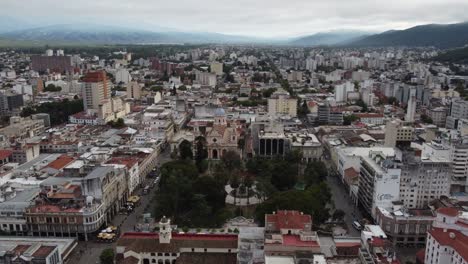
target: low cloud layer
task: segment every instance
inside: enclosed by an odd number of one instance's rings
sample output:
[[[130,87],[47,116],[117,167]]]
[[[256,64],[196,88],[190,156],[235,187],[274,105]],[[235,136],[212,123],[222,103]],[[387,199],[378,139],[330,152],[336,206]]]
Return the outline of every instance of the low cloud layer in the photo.
[[[214,32],[264,37],[282,37],[303,35],[319,32],[343,29],[347,30],[382,31],[393,29],[402,29],[421,24],[432,23],[450,23],[468,21],[468,0],[353,0],[293,0],[289,1],[279,0],[185,0],[178,1],[156,0],[91,0],[69,1],[47,0],[1,0],[0,16],[9,16],[40,26],[44,24],[66,24],[83,22],[119,26],[149,30],[168,30]]]

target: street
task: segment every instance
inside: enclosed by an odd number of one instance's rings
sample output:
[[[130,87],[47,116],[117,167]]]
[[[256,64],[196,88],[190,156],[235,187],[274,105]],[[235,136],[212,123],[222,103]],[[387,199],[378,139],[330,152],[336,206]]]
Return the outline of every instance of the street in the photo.
[[[140,188],[134,193],[142,198],[139,206],[135,207],[134,211],[127,215],[119,214],[112,221],[112,225],[119,227],[121,233],[134,231],[134,228],[145,211],[151,212],[154,204],[150,204],[152,198],[158,188],[152,188],[149,194],[142,195],[143,188]],[[116,243],[109,243],[93,241],[79,241],[78,245],[70,255],[67,264],[87,264],[100,263],[99,258],[102,251],[107,248],[115,248]],[[170,155],[170,149],[169,147],[159,155],[158,167],[163,164],[171,160]],[[154,180],[154,178],[147,178],[146,182],[150,182]],[[145,183],[143,187],[147,184]]]
[[[359,211],[354,205],[347,191],[342,183],[338,177],[329,174],[327,177],[327,183],[330,188],[332,195],[333,202],[336,209],[340,209],[344,211],[345,215],[344,220],[347,226],[348,231],[348,235],[354,237],[360,237],[360,231],[355,229],[352,225],[353,221],[360,220],[363,218]]]

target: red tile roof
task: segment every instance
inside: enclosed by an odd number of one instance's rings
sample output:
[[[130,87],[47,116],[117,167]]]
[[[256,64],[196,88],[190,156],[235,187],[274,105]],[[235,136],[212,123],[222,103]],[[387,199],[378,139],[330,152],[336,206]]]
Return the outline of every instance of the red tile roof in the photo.
[[[57,247],[53,246],[41,246],[33,253],[33,257],[39,257],[41,258],[46,257]]]
[[[61,155],[60,157],[53,161],[46,166],[54,169],[59,170],[63,168],[69,164],[74,161],[74,158],[66,155]]]
[[[11,150],[0,150],[0,160],[6,159],[6,158],[10,157],[13,153],[13,151]]]
[[[73,213],[80,212],[81,210],[81,208],[76,208],[72,207],[65,209],[61,208],[60,206],[54,205],[36,205],[38,206],[31,207],[29,210],[30,213],[46,213],[44,214],[53,213],[60,213],[58,212],[68,213],[66,212]]]
[[[313,101],[310,101],[306,104],[308,104],[308,107],[314,107],[318,104],[317,103]]]
[[[17,245],[13,250],[13,251],[16,255],[20,255],[22,254],[32,246],[30,245]]]
[[[300,236],[296,235],[283,235],[283,245],[287,246],[304,247],[320,247],[317,241],[302,241],[300,240]]]
[[[423,249],[419,250],[416,254],[416,257],[417,263],[424,263],[425,261],[425,249]]]
[[[207,240],[214,241],[218,240],[220,241],[233,240],[237,241],[238,237],[237,235],[227,234],[183,234],[173,233],[172,235],[172,239],[177,240]],[[149,238],[156,239],[160,238],[158,233],[150,233],[130,232],[126,232],[120,237],[123,238],[135,238],[133,239],[142,238]]]
[[[448,229],[445,233],[443,228],[437,228],[433,227],[429,232],[436,241],[440,244],[444,246],[448,246],[454,249],[465,261],[468,260],[468,236],[466,236],[462,233],[456,230]],[[451,233],[453,235],[451,238]]]
[[[466,223],[462,221],[458,220],[456,223],[456,224],[466,228],[467,226],[468,228],[468,223]]]
[[[275,223],[276,229],[305,229],[305,225],[308,224],[312,227],[312,216],[304,214],[298,211],[278,210],[276,214],[270,214],[266,215],[266,222],[271,223]]]
[[[125,157],[114,157],[112,158],[105,163],[108,164],[120,164],[124,165],[129,169],[133,167],[134,165],[138,163],[138,159],[137,158]]]
[[[378,237],[373,237],[371,242],[369,243],[373,246],[376,247],[384,247],[388,241],[388,240]]]
[[[97,71],[93,72],[89,72],[84,76],[83,81],[83,82],[90,83],[99,82],[103,82],[107,80],[107,77],[105,72],[103,71]]]
[[[448,216],[453,217],[457,216],[459,212],[458,211],[456,208],[448,207],[443,207],[438,209],[437,208],[437,213],[439,213]]]
[[[230,235],[224,234],[220,235],[216,234],[181,234],[173,233],[170,243],[159,243],[159,235],[156,233],[140,233],[133,232],[129,233],[124,233],[118,240],[117,245],[125,247],[125,251],[144,252],[180,252],[181,248],[238,248],[238,235]]]
[[[351,181],[359,176],[359,172],[357,172],[352,166],[344,171],[344,176],[345,180],[349,185],[351,182]]]

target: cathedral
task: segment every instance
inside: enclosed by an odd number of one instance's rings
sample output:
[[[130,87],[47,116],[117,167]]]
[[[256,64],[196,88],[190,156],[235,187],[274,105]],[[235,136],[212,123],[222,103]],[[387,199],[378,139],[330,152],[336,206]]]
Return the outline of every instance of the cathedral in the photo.
[[[238,148],[238,142],[241,137],[242,131],[242,126],[240,122],[234,121],[228,121],[224,109],[220,108],[215,110],[214,122],[211,128],[207,128],[206,136],[208,156],[209,159],[219,159],[228,151],[234,151],[241,154]]]

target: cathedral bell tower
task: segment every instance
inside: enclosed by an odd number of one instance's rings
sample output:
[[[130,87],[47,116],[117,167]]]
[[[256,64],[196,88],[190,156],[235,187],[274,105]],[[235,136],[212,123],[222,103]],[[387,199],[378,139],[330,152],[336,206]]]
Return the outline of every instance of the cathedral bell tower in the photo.
[[[169,219],[164,216],[163,217],[159,223],[159,243],[164,244],[169,244],[171,240],[172,236],[172,231],[170,223],[170,219]]]

